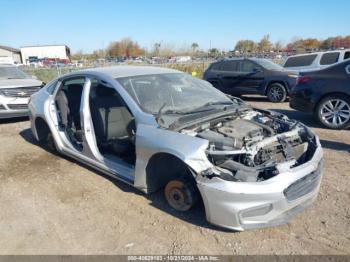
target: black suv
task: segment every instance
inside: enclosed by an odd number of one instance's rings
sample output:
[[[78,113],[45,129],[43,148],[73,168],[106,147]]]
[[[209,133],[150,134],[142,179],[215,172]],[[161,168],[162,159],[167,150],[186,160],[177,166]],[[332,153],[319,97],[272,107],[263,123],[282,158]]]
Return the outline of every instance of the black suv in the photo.
[[[266,59],[254,58],[239,58],[235,59],[225,59],[211,64],[204,74],[204,79],[211,83],[215,87],[225,93],[232,95],[255,94],[259,94],[266,95],[271,102],[281,102],[285,101],[289,93],[289,91],[296,83],[297,73],[292,71],[287,71],[282,67]]]

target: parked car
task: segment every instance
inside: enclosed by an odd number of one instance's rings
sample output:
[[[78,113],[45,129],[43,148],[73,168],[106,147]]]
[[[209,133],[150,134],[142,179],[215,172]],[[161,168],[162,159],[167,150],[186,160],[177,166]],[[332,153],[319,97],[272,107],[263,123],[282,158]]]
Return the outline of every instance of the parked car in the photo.
[[[350,126],[350,60],[348,60],[321,70],[306,72],[301,73],[298,79],[298,83],[292,90],[291,94],[290,107],[303,112],[312,112],[317,120],[326,127],[334,129],[343,129]]]
[[[37,91],[43,86],[43,82],[35,79],[27,75],[16,66],[12,65],[0,64],[0,118],[7,118],[27,116],[28,112],[28,101],[30,96]]]
[[[187,211],[199,201],[204,203],[207,220],[216,225],[236,230],[242,230],[275,225],[287,222],[293,216],[311,204],[316,197],[322,176],[322,149],[317,136],[305,125],[273,112],[253,109],[237,98],[230,98],[206,82],[179,71],[165,68],[133,66],[120,66],[91,69],[69,73],[54,80],[32,96],[29,106],[32,132],[39,143],[88,165],[147,193],[163,189],[168,204],[177,211]]]
[[[304,71],[321,69],[339,62],[341,62],[350,58],[350,49],[345,49],[343,50],[338,50],[322,52],[309,53],[290,56],[287,58],[283,66],[285,68],[289,70]]]
[[[290,88],[296,83],[297,74],[294,72],[284,70],[282,67],[266,59],[256,58],[238,58],[236,59],[225,59],[211,64],[204,74],[204,79],[211,83],[216,88],[225,93],[232,95],[255,94],[266,95],[271,102],[281,102],[285,101],[289,93]]]

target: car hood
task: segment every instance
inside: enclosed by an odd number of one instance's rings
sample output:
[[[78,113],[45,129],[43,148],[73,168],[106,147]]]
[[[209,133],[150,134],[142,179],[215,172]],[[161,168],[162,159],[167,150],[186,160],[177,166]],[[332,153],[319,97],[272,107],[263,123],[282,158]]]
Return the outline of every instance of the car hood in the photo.
[[[29,87],[40,86],[44,83],[42,81],[34,79],[28,78],[24,79],[0,79],[0,88],[12,88],[25,87]]]

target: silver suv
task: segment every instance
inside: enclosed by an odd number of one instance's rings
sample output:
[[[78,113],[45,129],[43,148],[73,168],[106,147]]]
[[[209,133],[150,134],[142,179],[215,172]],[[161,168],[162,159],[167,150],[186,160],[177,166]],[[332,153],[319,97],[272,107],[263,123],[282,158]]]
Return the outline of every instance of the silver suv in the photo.
[[[285,68],[289,70],[302,71],[316,70],[321,69],[326,67],[343,61],[350,58],[350,49],[346,49],[342,50],[338,50],[323,52],[310,53],[291,56],[287,58],[283,66]]]
[[[2,64],[4,65],[0,65],[0,118],[7,118],[27,116],[28,114],[28,105],[29,97],[37,91],[43,86],[43,82],[33,78],[27,75],[17,67],[12,65],[6,65]]]

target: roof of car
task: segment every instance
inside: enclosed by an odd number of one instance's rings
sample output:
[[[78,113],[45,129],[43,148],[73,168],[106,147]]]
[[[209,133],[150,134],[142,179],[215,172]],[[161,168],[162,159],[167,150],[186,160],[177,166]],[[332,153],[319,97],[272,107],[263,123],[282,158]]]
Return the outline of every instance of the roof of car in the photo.
[[[217,61],[216,62],[232,61],[250,60],[255,61],[262,60],[266,58],[250,57],[232,57],[230,58],[224,58]]]
[[[183,73],[179,71],[172,69],[162,67],[146,66],[113,66],[111,67],[103,67],[90,69],[82,70],[83,71],[89,71],[98,72],[110,75],[114,78],[117,78],[133,76],[146,75],[158,74],[177,73]]]
[[[312,55],[316,55],[328,53],[341,52],[345,52],[350,51],[350,49],[334,49],[336,50],[331,50],[323,51],[313,52],[298,54],[289,56],[288,58],[302,56]]]

